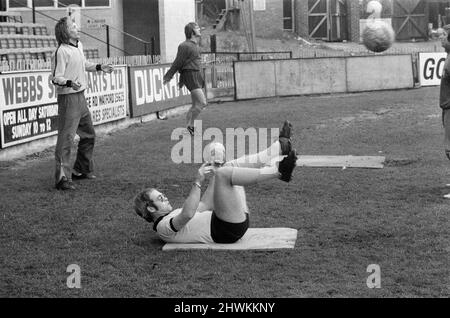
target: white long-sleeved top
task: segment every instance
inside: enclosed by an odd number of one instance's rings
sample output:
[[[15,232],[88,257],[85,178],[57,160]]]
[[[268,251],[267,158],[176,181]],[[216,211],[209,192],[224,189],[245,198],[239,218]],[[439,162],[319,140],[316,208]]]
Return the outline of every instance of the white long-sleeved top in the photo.
[[[97,64],[89,62],[85,58],[82,44],[78,41],[77,45],[69,44],[61,44],[56,50],[52,56],[52,81],[57,87],[57,94],[60,95],[83,92],[87,87],[88,82],[87,81],[86,71],[94,72],[97,71]],[[73,82],[78,82],[81,84],[81,88],[77,91],[66,85],[69,80]]]

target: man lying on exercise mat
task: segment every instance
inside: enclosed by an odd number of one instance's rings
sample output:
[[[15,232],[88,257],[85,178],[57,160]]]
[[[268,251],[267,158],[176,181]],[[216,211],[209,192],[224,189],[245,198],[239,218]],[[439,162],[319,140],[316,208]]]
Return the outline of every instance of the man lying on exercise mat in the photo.
[[[199,169],[191,190],[182,208],[173,210],[171,205],[166,196],[154,188],[149,188],[140,192],[134,199],[134,208],[137,214],[149,222],[153,222],[153,228],[164,242],[177,243],[235,243],[244,235],[249,227],[249,210],[247,206],[244,186],[266,181],[277,179],[287,182],[291,181],[293,171],[296,165],[297,156],[291,145],[292,126],[287,120],[281,129],[279,140],[275,142],[267,149],[257,154],[246,156],[225,163],[225,151],[221,143],[216,151],[216,161],[203,164]],[[202,184],[208,176],[211,176],[209,185],[201,198],[201,191]],[[281,156],[285,157],[281,161],[276,159]],[[222,152],[222,156],[217,156],[217,152]],[[217,161],[218,157],[224,158]]]

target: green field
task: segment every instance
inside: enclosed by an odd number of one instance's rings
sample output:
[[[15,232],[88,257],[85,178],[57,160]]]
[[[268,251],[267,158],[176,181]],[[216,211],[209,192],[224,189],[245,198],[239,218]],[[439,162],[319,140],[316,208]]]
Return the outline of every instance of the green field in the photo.
[[[450,191],[444,184],[450,183],[450,164],[443,152],[443,132],[438,103],[438,87],[409,90],[374,92],[351,94],[280,98],[213,104],[202,114],[203,128],[279,127],[286,118],[293,123],[295,131],[294,145],[301,155],[384,155],[387,159],[385,169],[369,169],[297,168],[292,183],[274,182],[247,187],[252,227],[289,227],[298,229],[299,233],[295,249],[276,251],[203,251],[161,252],[162,244],[147,223],[133,213],[132,198],[142,187],[153,186],[161,189],[176,207],[181,206],[191,187],[198,165],[188,164],[175,165],[171,159],[171,149],[176,142],[170,139],[172,131],[184,125],[184,116],[137,125],[98,138],[95,156],[98,180],[77,182],[78,191],[66,193],[53,190],[53,149],[17,161],[0,163],[1,260],[0,297],[450,297],[450,244],[449,221],[450,202],[442,197]],[[66,267],[77,263],[81,269],[81,289],[68,289]],[[379,264],[381,269],[381,289],[369,289],[366,284],[369,264]]]

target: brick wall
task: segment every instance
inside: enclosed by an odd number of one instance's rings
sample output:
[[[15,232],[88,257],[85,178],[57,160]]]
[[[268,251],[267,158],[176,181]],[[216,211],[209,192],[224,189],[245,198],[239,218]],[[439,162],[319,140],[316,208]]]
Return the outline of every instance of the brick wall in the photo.
[[[283,25],[283,1],[277,0],[265,0],[266,3],[265,6],[266,7],[264,11],[254,11],[254,19],[256,35],[260,37],[274,37],[282,35]]]
[[[347,13],[348,21],[347,19],[348,31],[348,40],[352,42],[359,42],[360,40],[360,15],[359,2],[357,1],[351,0],[347,0],[346,3],[347,9]]]
[[[304,38],[308,38],[309,36],[308,15],[308,1],[302,0],[295,0],[294,9],[295,29],[295,33]]]

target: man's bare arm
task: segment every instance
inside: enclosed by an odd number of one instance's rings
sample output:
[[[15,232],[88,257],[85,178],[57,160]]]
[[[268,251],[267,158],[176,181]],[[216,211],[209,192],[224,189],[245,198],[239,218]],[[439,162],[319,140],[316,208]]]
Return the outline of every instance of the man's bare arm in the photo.
[[[207,167],[206,164],[203,164],[198,171],[196,178],[192,186],[190,193],[183,206],[181,213],[173,218],[172,223],[176,230],[179,230],[183,227],[190,221],[197,211],[200,202],[201,190],[201,185],[204,180],[206,176],[212,172],[211,167]]]

